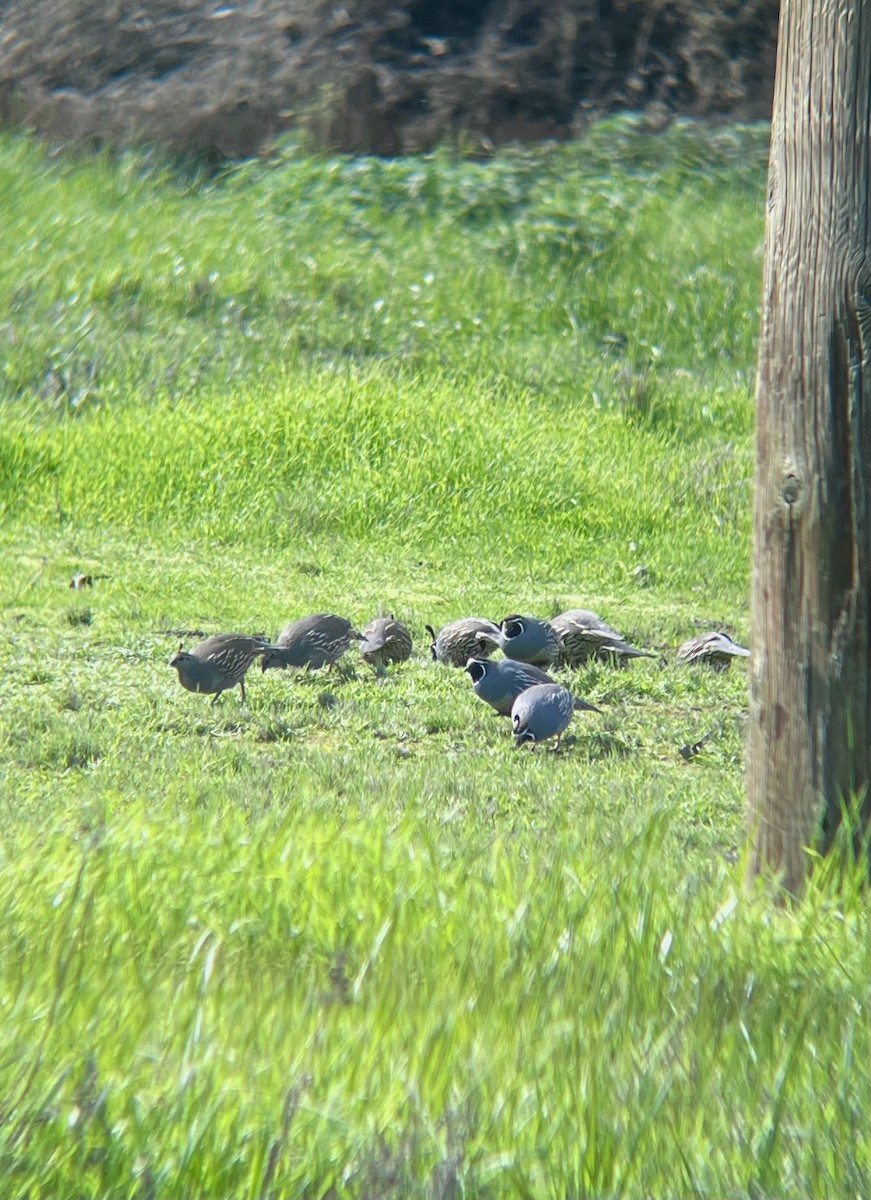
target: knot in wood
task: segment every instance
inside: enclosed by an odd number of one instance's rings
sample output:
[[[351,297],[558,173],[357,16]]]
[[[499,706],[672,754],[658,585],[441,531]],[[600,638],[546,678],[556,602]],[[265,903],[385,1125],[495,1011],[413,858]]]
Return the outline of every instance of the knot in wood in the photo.
[[[787,506],[791,507],[797,504],[800,498],[802,490],[802,483],[799,477],[792,472],[788,472],[785,476],[782,484],[781,495],[784,502]]]

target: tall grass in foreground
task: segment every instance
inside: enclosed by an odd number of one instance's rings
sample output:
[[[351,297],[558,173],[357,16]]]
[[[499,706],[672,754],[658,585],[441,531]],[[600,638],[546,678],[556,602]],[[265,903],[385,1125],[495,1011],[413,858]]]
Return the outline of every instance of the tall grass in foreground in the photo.
[[[691,632],[723,626],[745,641],[754,355],[764,195],[765,130],[706,131],[684,123],[653,139],[628,120],[607,122],[573,145],[503,152],[484,164],[451,152],[393,161],[310,158],[288,145],[271,160],[198,177],[141,154],[84,159],[49,154],[24,138],[0,141],[0,191],[8,251],[0,260],[0,914],[0,1196],[38,1198],[337,1197],[861,1197],[871,1170],[868,895],[836,858],[817,874],[803,906],[786,912],[741,889],[746,671],[681,670],[673,650]],[[423,626],[466,613],[553,612],[588,605],[657,656],[619,672],[597,664],[561,677],[604,711],[576,717],[561,755],[514,752],[506,725],[474,698],[465,675],[432,665]],[[178,644],[224,628],[275,634],[289,618],[328,607],[362,622],[392,610],[413,628],[415,657],[380,681],[350,655],[343,673],[249,676],[248,704],[183,694],[166,662]],[[70,592],[70,575],[85,570],[95,586]]]
[[[276,822],[268,840],[256,836],[242,815],[190,816],[167,830],[132,809],[124,822],[56,836],[3,871],[6,1099],[1,1144],[8,1195],[293,1196],[354,1195],[596,1196],[861,1196],[868,1178],[868,1013],[854,982],[869,975],[869,939],[856,895],[839,907],[818,889],[798,911],[773,918],[763,902],[740,898],[727,874],[716,868],[705,881],[667,864],[653,874],[663,811],[618,846],[598,821],[516,855],[498,833],[472,855],[447,850],[437,831],[413,817],[383,822],[378,810],[314,822],[300,806]]]

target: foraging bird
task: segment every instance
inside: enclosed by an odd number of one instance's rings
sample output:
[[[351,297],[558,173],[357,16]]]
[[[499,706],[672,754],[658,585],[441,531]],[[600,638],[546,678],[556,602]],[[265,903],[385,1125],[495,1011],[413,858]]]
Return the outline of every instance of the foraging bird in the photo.
[[[464,667],[470,657],[486,657],[498,647],[500,629],[495,623],[483,618],[469,617],[455,620],[443,626],[437,635],[431,625],[424,626],[432,638],[431,653],[434,660],[456,667]]]
[[[578,667],[594,656],[604,661],[616,661],[623,666],[631,658],[647,657],[654,658],[653,654],[634,648],[628,643],[595,612],[582,609],[571,609],[552,618],[551,623],[556,630],[560,640],[559,665]]]
[[[752,651],[735,643],[729,635],[720,631],[711,631],[688,639],[679,648],[676,656],[679,661],[690,663],[704,662],[721,671],[729,668],[733,657],[749,657]]]
[[[513,614],[503,619],[499,627],[498,644],[507,658],[545,668],[556,662],[560,656],[561,644],[559,634],[550,622],[532,617]]]
[[[469,657],[464,669],[469,675],[476,695],[490,705],[498,715],[510,716],[513,702],[522,691],[537,684],[554,682],[546,673],[534,665],[506,659],[496,661],[478,657]]]
[[[573,711],[577,708],[600,711],[593,706],[573,695],[569,689],[558,683],[543,683],[532,686],[520,693],[513,703],[511,713],[515,744],[518,748],[524,741],[532,741],[534,750],[536,743],[555,736],[554,751],[559,749],[561,737],[570,722]]]
[[[393,662],[403,662],[412,655],[412,637],[407,627],[392,616],[387,617],[381,616],[370,621],[362,631],[360,648],[362,659],[374,667],[378,675],[385,675],[387,664]]]
[[[545,672],[534,665],[509,659],[493,660],[470,658],[464,668],[470,676],[476,695],[490,705],[499,715],[510,716],[514,701],[521,692],[538,684],[553,684],[554,680]],[[574,700],[575,708],[601,711],[576,696]]]
[[[318,613],[290,622],[277,638],[277,645],[270,648],[261,661],[262,671],[292,667],[316,669],[326,665],[331,667],[347,650],[352,640],[362,640],[362,635],[343,617],[330,613]]]
[[[188,691],[214,695],[214,704],[223,691],[239,685],[243,703],[245,699],[244,676],[255,658],[274,649],[265,639],[241,634],[225,633],[211,636],[196,645],[189,651],[184,651],[181,646],[168,664],[177,670],[180,683]]]

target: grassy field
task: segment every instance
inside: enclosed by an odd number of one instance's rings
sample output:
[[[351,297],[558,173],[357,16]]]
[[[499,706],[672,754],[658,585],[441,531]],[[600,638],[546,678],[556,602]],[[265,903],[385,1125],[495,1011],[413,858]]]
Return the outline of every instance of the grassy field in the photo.
[[[315,158],[293,146],[211,177],[143,153],[79,160],[9,135],[0,142],[5,251],[0,258],[0,526],[4,569],[0,578],[0,1195],[11,1198],[300,1198],[866,1197],[871,1173],[868,897],[835,855],[796,910],[743,890],[745,665],[723,674],[678,667],[674,649],[693,632],[722,627],[747,645],[753,398],[767,143],[762,128],[705,131],[683,123],[654,138],[622,119],[601,124],[581,141],[473,161],[459,150],[395,161]],[[431,663],[424,623],[520,611],[547,616],[570,606],[591,607],[656,657],[617,671],[598,665],[561,676],[604,713],[578,713],[560,755],[514,749],[507,725],[476,699],[464,673]],[[247,703],[184,693],[167,661],[177,647],[223,629],[274,634],[291,618],[327,608],[362,624],[381,610],[403,618],[415,634],[414,658],[380,680],[350,651],[343,672],[249,674]],[[67,587],[78,571],[94,576],[93,588]]]

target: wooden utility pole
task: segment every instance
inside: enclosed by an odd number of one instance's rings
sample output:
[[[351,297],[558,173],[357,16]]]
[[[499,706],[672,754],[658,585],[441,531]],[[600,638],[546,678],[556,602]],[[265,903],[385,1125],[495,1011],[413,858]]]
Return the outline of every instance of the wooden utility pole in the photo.
[[[800,894],[808,866],[807,846],[830,844],[844,804],[859,795],[866,821],[871,808],[871,419],[871,0],[782,0],[770,151],[762,323],[757,384],[757,449],[751,611],[753,631],[748,776],[751,870],[779,872],[788,891]]]

